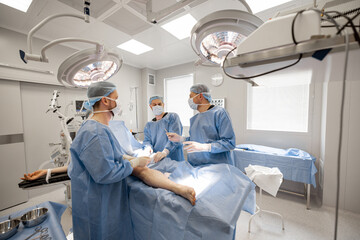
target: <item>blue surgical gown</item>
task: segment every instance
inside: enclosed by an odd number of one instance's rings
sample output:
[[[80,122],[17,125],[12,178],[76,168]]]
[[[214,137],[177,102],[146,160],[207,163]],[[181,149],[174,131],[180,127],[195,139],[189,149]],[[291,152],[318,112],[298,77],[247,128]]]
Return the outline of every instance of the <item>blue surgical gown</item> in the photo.
[[[157,121],[154,121],[155,119],[147,123],[144,129],[144,139],[143,144],[146,146],[151,146],[154,152],[162,151],[166,148],[169,152],[168,158],[179,161],[184,161],[184,158],[182,144],[169,141],[166,133],[165,129],[169,132],[173,132],[182,135],[183,128],[178,114],[174,113],[167,113],[163,118]]]
[[[195,141],[201,143],[211,143],[211,152],[198,152],[188,153],[187,157],[189,162],[194,166],[209,164],[225,163],[233,165],[233,159],[231,158],[230,151],[235,148],[235,133],[234,133],[230,117],[224,108],[216,106],[204,112],[197,114],[190,119],[190,131],[189,129],[190,136],[186,141]]]
[[[128,189],[125,178],[131,174],[133,169],[128,161],[122,159],[121,149],[119,144],[109,127],[93,120],[87,120],[80,128],[71,146],[71,153],[72,159],[68,169],[68,174],[71,179],[72,193],[72,210],[74,239],[134,239],[133,230],[131,220],[128,196]]]

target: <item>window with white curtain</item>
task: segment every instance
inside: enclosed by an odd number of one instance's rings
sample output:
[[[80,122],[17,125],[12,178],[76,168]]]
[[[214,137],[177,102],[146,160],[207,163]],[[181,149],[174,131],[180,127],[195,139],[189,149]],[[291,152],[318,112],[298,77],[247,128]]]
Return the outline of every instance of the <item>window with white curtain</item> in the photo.
[[[170,78],[164,78],[164,84],[165,108],[167,112],[174,112],[178,114],[183,126],[190,126],[190,118],[193,116],[194,112],[188,105],[188,101],[190,90],[190,88],[193,84],[193,75],[192,74]]]
[[[255,80],[261,86],[257,87],[248,86],[247,105],[247,129],[256,130],[282,131],[295,132],[308,132],[309,100],[310,85],[312,74],[311,70],[299,70],[294,73],[279,73],[272,75],[266,75]]]

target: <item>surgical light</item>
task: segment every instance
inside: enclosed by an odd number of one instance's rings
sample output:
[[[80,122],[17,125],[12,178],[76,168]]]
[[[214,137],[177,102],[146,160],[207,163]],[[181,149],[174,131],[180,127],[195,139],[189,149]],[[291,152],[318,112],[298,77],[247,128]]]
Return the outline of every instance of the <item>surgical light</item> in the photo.
[[[228,53],[233,49],[258,27],[263,23],[261,19],[249,13],[238,10],[221,10],[213,13],[199,20],[197,24],[193,28],[191,32],[191,44],[194,51],[200,58],[202,64],[207,65],[220,65]]]
[[[102,44],[87,39],[71,38],[63,38],[52,41],[45,45],[41,50],[41,55],[32,54],[32,38],[33,34],[49,21],[56,18],[63,17],[73,17],[82,19],[89,23],[89,9],[90,1],[86,0],[84,2],[84,15],[70,14],[59,14],[50,16],[46,18],[34,27],[32,28],[27,37],[27,43],[28,51],[26,52],[20,50],[20,58],[26,63],[30,60],[44,62],[48,62],[45,52],[47,49],[61,43],[68,42],[81,42],[95,45],[96,47],[76,52],[67,59],[59,66],[57,78],[60,83],[68,87],[88,87],[93,82],[105,81],[118,72],[122,64],[122,60],[116,53],[108,52]]]
[[[122,62],[116,54],[108,52],[105,50],[99,52],[95,49],[87,49],[75,53],[66,59],[60,66],[58,72],[58,80],[66,83],[73,86],[83,87],[87,87],[93,82],[105,81],[115,74],[118,71],[122,64]]]

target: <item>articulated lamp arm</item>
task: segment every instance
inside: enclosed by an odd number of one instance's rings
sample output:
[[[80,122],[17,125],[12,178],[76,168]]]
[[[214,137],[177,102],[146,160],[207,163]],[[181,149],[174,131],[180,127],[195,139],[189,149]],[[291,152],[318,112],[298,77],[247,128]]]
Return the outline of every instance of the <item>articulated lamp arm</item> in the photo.
[[[46,58],[45,51],[51,47],[52,47],[55,45],[66,42],[81,42],[88,43],[96,45],[96,52],[98,52],[99,53],[104,51],[104,45],[94,41],[86,40],[88,39],[72,38],[63,38],[59,39],[52,41],[44,46],[41,51],[41,55],[39,56],[41,60],[39,61],[44,62],[48,62],[48,59]],[[34,59],[29,59],[28,57],[28,60],[32,60]]]
[[[20,54],[20,57],[26,64],[28,60],[30,60],[44,62],[48,62],[47,58],[45,57],[45,53],[44,53],[46,49],[56,44],[64,42],[65,41],[58,41],[58,40],[51,42],[45,46],[47,48],[42,50],[42,54],[41,56],[39,55],[33,54],[32,49],[32,38],[35,33],[48,22],[54,19],[62,17],[73,17],[81,19],[88,23],[90,22],[90,12],[89,8],[90,4],[90,0],[84,0],[84,15],[68,13],[52,15],[47,17],[31,29],[27,37],[27,48],[28,52],[24,52],[23,50],[19,50]],[[74,39],[75,41],[88,42],[90,41],[83,39]],[[101,45],[97,43],[96,43],[94,44]],[[68,41],[67,39],[65,42]],[[95,42],[90,42],[93,43]]]

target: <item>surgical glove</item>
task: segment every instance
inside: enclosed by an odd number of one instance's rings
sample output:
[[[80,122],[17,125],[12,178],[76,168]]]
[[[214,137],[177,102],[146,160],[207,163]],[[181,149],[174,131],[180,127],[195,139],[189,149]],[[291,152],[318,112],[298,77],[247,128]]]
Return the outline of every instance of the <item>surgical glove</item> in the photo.
[[[122,157],[127,160],[130,161],[133,159],[135,159],[135,157],[125,154],[122,156]]]
[[[154,161],[155,163],[158,162],[164,158],[169,154],[169,150],[167,149],[165,149],[161,152],[157,152],[154,156]]]
[[[167,132],[166,135],[167,135],[169,140],[173,142],[181,142],[185,141],[185,138],[175,133]]]
[[[187,150],[188,153],[197,152],[210,152],[211,150],[211,144],[204,144],[192,141],[187,141],[183,143],[184,145],[184,149]]]
[[[138,167],[144,167],[152,160],[148,157],[139,157],[135,158],[131,160],[130,159],[130,163],[133,168]]]

